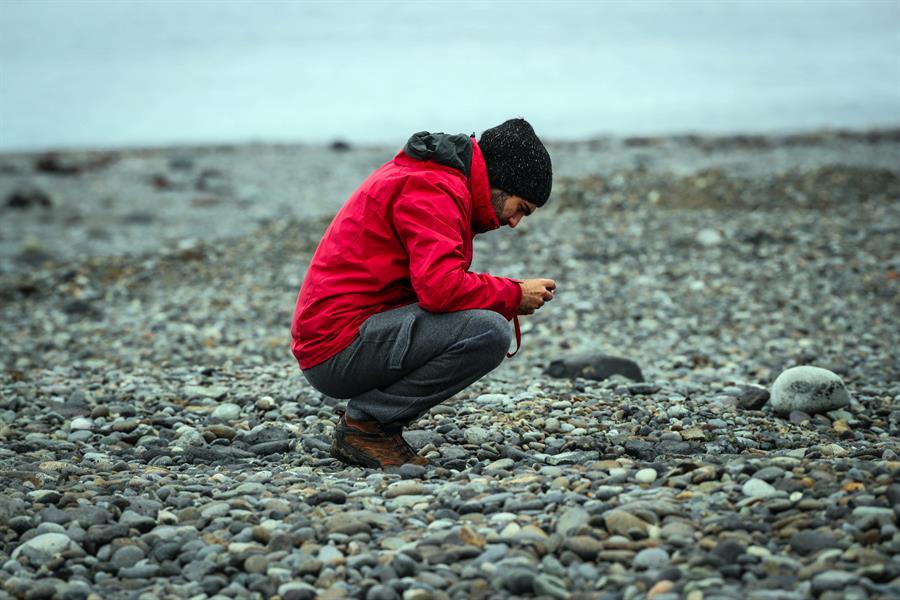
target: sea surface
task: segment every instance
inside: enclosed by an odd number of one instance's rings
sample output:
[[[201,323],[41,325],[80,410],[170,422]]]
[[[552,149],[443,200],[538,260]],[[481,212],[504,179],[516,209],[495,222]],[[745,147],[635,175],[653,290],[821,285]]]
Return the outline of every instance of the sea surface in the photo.
[[[478,132],[512,116],[527,117],[543,137],[580,140],[598,135],[798,131],[815,128],[868,128],[900,125],[900,0],[802,0],[526,2],[333,2],[157,0],[0,0],[0,151],[79,147],[107,147],[246,142],[332,142],[400,144],[414,130]]]

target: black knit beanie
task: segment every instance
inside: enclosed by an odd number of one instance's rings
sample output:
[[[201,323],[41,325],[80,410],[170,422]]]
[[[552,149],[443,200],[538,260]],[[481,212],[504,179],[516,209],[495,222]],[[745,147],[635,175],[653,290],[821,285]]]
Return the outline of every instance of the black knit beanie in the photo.
[[[478,143],[484,157],[486,164],[490,186],[523,198],[539,206],[543,206],[549,198],[552,182],[552,168],[549,154],[529,123],[523,119],[510,119],[498,126],[485,130]]]

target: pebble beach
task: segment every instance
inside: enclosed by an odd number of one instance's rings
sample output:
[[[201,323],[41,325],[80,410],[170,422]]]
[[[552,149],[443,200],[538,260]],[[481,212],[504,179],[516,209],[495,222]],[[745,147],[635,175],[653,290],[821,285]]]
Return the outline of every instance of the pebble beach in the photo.
[[[384,471],[345,466],[328,455],[338,402],[309,387],[290,353],[290,322],[304,270],[332,214],[367,175],[397,151],[389,147],[254,145],[0,155],[0,599],[307,599],[422,600],[510,598],[637,600],[886,600],[900,596],[900,130],[811,132],[802,134],[609,138],[549,144],[555,175],[550,203],[518,227],[476,237],[474,270],[512,277],[551,277],[559,284],[556,299],[522,323],[522,350],[497,370],[415,422],[405,436],[432,464]],[[838,379],[839,403],[780,406],[776,378],[797,366],[819,367]]]

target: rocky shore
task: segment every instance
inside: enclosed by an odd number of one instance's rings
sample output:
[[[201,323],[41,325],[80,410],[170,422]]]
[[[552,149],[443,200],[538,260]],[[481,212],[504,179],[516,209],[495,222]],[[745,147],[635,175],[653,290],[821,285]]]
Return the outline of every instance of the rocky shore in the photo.
[[[552,202],[518,228],[478,237],[475,269],[514,277],[545,276],[556,278],[560,292],[551,304],[523,322],[523,349],[494,373],[416,422],[406,437],[434,463],[386,472],[344,467],[327,455],[337,402],[309,388],[289,353],[289,323],[303,271],[330,216],[364,176],[394,152],[388,148],[254,146],[0,156],[0,483],[0,598],[54,599],[257,598],[465,599],[498,598],[707,600],[884,599],[900,597],[900,165],[900,133],[887,131],[772,136],[638,138],[555,144],[551,148],[556,174]],[[848,392],[838,407],[774,406],[768,395],[782,371],[802,364],[828,369]],[[609,356],[628,358],[638,367],[604,377]]]

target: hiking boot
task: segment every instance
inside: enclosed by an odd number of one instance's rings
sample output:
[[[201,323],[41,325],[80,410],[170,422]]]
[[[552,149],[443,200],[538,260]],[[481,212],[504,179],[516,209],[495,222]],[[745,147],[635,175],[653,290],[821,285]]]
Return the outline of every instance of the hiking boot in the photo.
[[[343,411],[336,411],[340,416],[340,420],[335,430],[330,454],[343,462],[373,468],[385,468],[399,466],[406,463],[427,464],[427,459],[418,456],[401,435],[402,427],[392,426],[384,427],[376,421],[358,421],[348,417]]]
[[[408,451],[410,458],[406,461],[409,463],[419,465],[427,465],[431,463],[426,457],[419,455],[413,447],[409,445],[409,444],[402,435],[402,425],[395,425],[391,426],[382,426],[385,432],[393,435],[398,443],[403,445]]]

